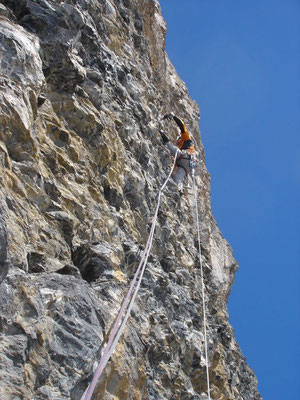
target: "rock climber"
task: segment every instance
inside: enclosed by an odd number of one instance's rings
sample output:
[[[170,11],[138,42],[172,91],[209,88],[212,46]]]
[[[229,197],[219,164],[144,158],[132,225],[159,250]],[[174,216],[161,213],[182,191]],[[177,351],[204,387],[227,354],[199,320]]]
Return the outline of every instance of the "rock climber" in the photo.
[[[187,176],[191,169],[196,167],[197,163],[195,156],[195,151],[193,143],[183,121],[172,113],[164,114],[163,120],[168,121],[174,120],[180,130],[181,135],[177,138],[176,143],[177,147],[173,144],[170,141],[166,134],[160,131],[161,136],[164,144],[168,144],[167,145],[170,151],[172,157],[176,157],[176,164],[178,168],[176,172],[173,176],[174,182],[181,188],[183,180]]]

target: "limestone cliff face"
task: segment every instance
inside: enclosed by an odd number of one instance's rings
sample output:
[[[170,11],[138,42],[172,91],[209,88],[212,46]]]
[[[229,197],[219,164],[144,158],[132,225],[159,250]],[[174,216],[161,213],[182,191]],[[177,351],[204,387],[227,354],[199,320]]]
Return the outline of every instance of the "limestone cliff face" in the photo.
[[[165,52],[166,27],[157,0],[0,0],[0,199],[0,376],[0,399],[52,400],[79,399],[87,386],[140,258],[140,253],[146,242],[159,188],[168,174],[170,158],[157,133],[163,113],[173,111],[182,117],[193,136],[201,163],[196,172],[201,220],[202,256],[207,297],[209,361],[212,400],[260,400],[256,379],[241,353],[228,320],[227,301],[237,267],[230,246],[223,238],[213,217],[210,204],[210,183],[198,126],[200,115],[197,104],[190,99],[187,88],[177,75]],[[172,399],[204,399],[206,389],[203,328],[194,204],[189,188],[181,198],[171,185],[168,196],[163,196],[151,254],[137,299],[126,329],[114,354],[104,372],[94,395],[94,399]],[[175,125],[167,132],[173,140],[178,135]]]

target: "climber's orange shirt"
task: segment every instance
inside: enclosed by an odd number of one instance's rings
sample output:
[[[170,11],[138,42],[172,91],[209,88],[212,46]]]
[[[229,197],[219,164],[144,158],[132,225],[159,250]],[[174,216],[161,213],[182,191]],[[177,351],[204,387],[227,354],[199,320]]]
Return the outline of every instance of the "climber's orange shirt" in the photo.
[[[180,129],[181,133],[181,137],[179,141],[177,142],[177,146],[180,150],[185,141],[187,140],[191,140],[190,136],[187,130],[183,121],[179,118],[175,116],[174,115],[174,120]],[[193,145],[187,149],[188,152],[192,154],[195,150]]]

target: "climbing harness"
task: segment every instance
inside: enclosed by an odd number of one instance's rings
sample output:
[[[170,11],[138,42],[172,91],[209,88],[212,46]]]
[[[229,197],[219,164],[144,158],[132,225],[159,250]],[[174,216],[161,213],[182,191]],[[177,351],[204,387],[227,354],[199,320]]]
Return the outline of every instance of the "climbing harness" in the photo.
[[[196,158],[194,154],[190,154],[187,150],[181,150],[181,153],[176,161],[176,163],[181,160],[189,160],[189,166],[191,170],[195,169],[196,168],[198,164],[198,160]],[[183,168],[185,172],[186,176],[188,176],[189,171],[182,165],[175,164],[179,167]],[[174,156],[171,156],[171,159],[174,159]]]
[[[175,154],[173,166],[169,173],[169,175],[160,189],[158,196],[157,204],[148,239],[140,262],[130,286],[130,287],[121,307],[115,322],[109,339],[92,380],[80,400],[90,400],[91,398],[97,383],[105,367],[115,348],[118,343],[119,339],[125,328],[126,323],[128,319],[141,283],[145,269],[152,245],[153,238],[158,214],[162,193],[166,186],[171,176],[175,166],[178,149]],[[119,327],[123,314],[128,304],[128,307],[124,318],[120,327]],[[130,300],[131,295],[136,281],[139,275],[139,278],[134,292]]]
[[[203,274],[202,258],[201,245],[201,241],[200,228],[198,208],[197,195],[195,180],[195,168],[193,168],[192,171],[193,185],[193,189],[195,201],[196,215],[197,232],[198,242],[198,253],[200,266],[201,286],[202,297],[203,313],[204,336],[205,348],[206,375],[207,385],[208,400],[210,400],[210,382],[209,378],[208,355],[207,337],[206,322],[206,311],[205,294]]]

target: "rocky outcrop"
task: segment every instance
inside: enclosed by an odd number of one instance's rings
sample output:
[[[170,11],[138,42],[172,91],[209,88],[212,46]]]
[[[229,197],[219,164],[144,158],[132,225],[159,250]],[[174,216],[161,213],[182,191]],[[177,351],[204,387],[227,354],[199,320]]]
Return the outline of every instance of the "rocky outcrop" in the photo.
[[[171,110],[183,118],[194,139],[200,162],[196,178],[201,219],[202,259],[206,289],[208,322],[208,353],[212,400],[259,400],[256,378],[242,355],[228,320],[227,301],[237,268],[230,246],[222,236],[213,217],[210,202],[210,178],[205,166],[205,158],[198,125],[200,114],[198,106],[189,96],[187,88],[177,75],[165,52],[166,27],[157,0],[35,0],[2,0],[0,6],[0,184],[0,325],[1,329],[0,366],[0,397],[4,399],[80,399],[90,380],[134,272],[147,239],[159,189],[168,172],[169,156],[157,133],[162,115]],[[94,395],[94,399],[204,399],[206,390],[202,305],[193,196],[189,187],[181,197],[171,183],[167,196],[163,196],[151,253],[139,293],[126,329],[114,354],[102,375]],[[167,133],[173,140],[178,133],[175,125]]]

